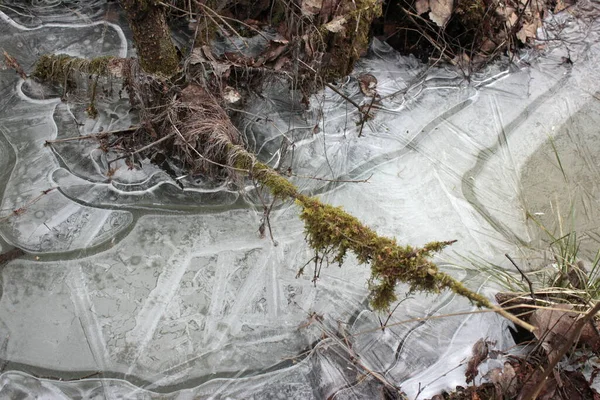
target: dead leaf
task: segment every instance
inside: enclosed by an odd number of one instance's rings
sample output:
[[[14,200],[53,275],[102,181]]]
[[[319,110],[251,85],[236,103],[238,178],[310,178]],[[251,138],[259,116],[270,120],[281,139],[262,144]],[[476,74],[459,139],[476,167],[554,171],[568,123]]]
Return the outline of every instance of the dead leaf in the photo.
[[[430,0],[429,4],[431,10],[429,14],[429,18],[440,27],[443,27],[449,19],[452,13],[454,0]]]
[[[474,345],[472,351],[473,354],[468,363],[467,369],[465,373],[466,379],[466,383],[471,383],[478,374],[478,368],[481,363],[487,358],[489,352],[489,348],[488,344],[485,339],[481,338]]]
[[[202,53],[208,61],[216,61],[216,59],[212,53],[210,46],[206,45],[202,45],[201,48]]]
[[[537,30],[540,25],[537,20],[536,20],[531,23],[524,23],[522,27],[517,33],[516,35],[519,40],[523,43],[527,43],[527,40],[530,38],[535,39],[537,34]]]
[[[237,90],[230,86],[226,86],[223,92],[223,98],[227,103],[232,104],[238,103],[241,99],[241,95],[240,94]]]
[[[497,399],[508,398],[513,398],[516,393],[517,385],[516,373],[512,365],[508,362],[506,362],[503,369],[499,368],[494,368],[487,373],[485,377],[491,381],[495,385],[496,397]]]
[[[207,60],[203,53],[201,49],[197,47],[195,47],[192,51],[189,58],[189,63],[192,65],[198,64],[198,63],[207,61]]]
[[[557,13],[563,10],[567,7],[564,2],[563,0],[557,0],[554,9],[554,13]]]
[[[301,4],[301,13],[305,16],[310,16],[314,15],[319,14],[323,5],[323,0],[303,0]]]
[[[346,22],[346,18],[345,20],[344,16],[339,15],[341,16],[336,16],[333,20],[328,23],[323,25],[324,28],[329,31],[333,33],[337,33],[340,32],[345,29],[344,25]]]
[[[268,62],[273,61],[276,59],[287,50],[287,46],[289,42],[286,40],[272,40],[269,45],[257,59],[252,66],[258,67]]]
[[[415,3],[415,4],[416,13],[419,15],[423,14],[431,9],[430,8],[429,0],[417,0]]]
[[[537,387],[538,383],[542,377],[543,373],[542,369],[536,369],[531,378],[526,380],[522,387],[518,396],[516,400],[521,400],[531,398],[531,396]],[[553,398],[556,392],[557,388],[557,381],[551,376],[545,380],[544,384],[537,398],[539,400],[549,400]]]
[[[278,59],[273,67],[274,70],[277,71],[281,70],[286,64],[290,62],[290,57],[284,57],[286,56],[278,58]]]
[[[376,89],[378,81],[376,77],[371,74],[361,74],[358,79],[361,92],[366,96],[372,97],[377,94]]]
[[[530,319],[530,323],[537,328],[534,332],[535,337],[542,342],[542,346],[547,352],[549,361],[552,363],[560,352],[561,348],[572,333],[578,314],[574,312],[570,311],[573,307],[566,304],[558,304],[553,306],[553,310],[543,309],[539,309],[534,312]],[[582,329],[578,343],[587,345],[594,351],[600,349],[600,339],[594,327],[588,323]]]

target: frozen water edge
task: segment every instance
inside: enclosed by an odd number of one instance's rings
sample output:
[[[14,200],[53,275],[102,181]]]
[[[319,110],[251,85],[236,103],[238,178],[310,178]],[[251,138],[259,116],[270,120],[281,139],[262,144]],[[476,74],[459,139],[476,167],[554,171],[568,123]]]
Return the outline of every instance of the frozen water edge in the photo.
[[[84,376],[95,370],[106,378],[63,383],[10,371],[2,374],[0,393],[9,396],[20,391],[49,397],[123,398],[272,397],[293,398],[360,397],[371,390],[336,339],[337,321],[349,323],[348,332],[362,363],[398,385],[413,399],[422,385],[421,399],[463,381],[464,365],[472,344],[481,337],[495,338],[500,349],[509,345],[494,315],[455,317],[396,325],[380,332],[376,316],[364,308],[367,269],[349,261],[343,268],[329,267],[315,289],[309,277],[295,278],[296,270],[311,257],[303,241],[302,226],[293,207],[279,209],[272,221],[279,247],[257,237],[259,214],[250,208],[183,215],[132,211],[129,229],[119,238],[111,230],[103,240],[117,238],[110,247],[91,255],[84,250],[90,243],[72,241],[66,249],[53,244],[52,251],[71,250],[71,254],[53,261],[14,260],[2,270],[0,350],[3,358],[50,376]],[[274,141],[292,119],[297,146],[294,170],[300,175],[331,177],[371,177],[368,184],[347,184],[333,188],[308,179],[296,178],[302,188],[319,192],[325,201],[340,205],[383,234],[394,236],[402,243],[421,244],[431,240],[456,239],[460,241],[439,260],[452,259],[454,251],[498,262],[504,252],[515,252],[530,240],[523,216],[527,203],[520,198],[521,168],[547,138],[593,99],[600,83],[595,69],[598,59],[597,26],[585,27],[588,46],[572,56],[576,62],[572,68],[559,63],[566,50],[557,47],[530,67],[509,73],[498,68],[482,76],[482,84],[464,85],[456,71],[433,70],[422,80],[423,67],[386,49],[375,48],[379,55],[364,61],[356,70],[376,74],[382,95],[408,88],[406,95],[384,102],[384,108],[365,128],[363,138],[356,138],[355,111],[330,91],[316,96],[314,104],[323,103],[327,118],[319,123],[320,134],[313,134],[314,119],[285,113],[267,101],[248,111],[266,113],[279,125],[265,132],[265,124],[249,125],[248,133]],[[16,167],[5,190],[2,210],[12,210],[32,195],[55,183],[47,171],[59,171],[55,157],[39,144],[54,135],[51,125],[54,103],[18,105],[16,80],[10,71],[0,71],[3,95],[0,128],[16,154]],[[446,295],[418,296],[403,303],[390,322],[471,309],[463,300]],[[94,213],[116,212],[97,207],[90,196],[85,208],[60,192],[41,202],[24,219],[43,211],[56,228],[66,221],[67,233],[77,222],[64,215],[72,207],[90,211],[89,228],[98,228]],[[451,274],[462,277],[470,287],[491,290],[484,277],[454,269]],[[33,237],[2,230],[2,236],[28,249]],[[14,229],[35,234],[34,221],[15,220]],[[320,343],[294,366],[281,361],[298,355],[316,342]],[[324,315],[324,324],[305,325],[310,311]],[[344,88],[358,101],[364,100],[352,82]],[[580,27],[573,25],[570,34],[577,38]],[[14,118],[14,112],[29,116],[27,120]],[[84,231],[82,240],[97,237]],[[323,330],[331,335],[320,341]],[[67,45],[77,49],[77,40]]]

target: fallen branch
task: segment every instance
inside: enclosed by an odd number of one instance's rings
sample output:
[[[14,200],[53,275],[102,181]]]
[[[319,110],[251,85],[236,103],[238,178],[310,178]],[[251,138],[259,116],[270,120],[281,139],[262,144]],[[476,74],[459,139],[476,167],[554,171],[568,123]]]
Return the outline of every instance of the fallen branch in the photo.
[[[41,198],[57,188],[58,187],[52,187],[43,191],[37,196],[26,203],[26,204],[19,208],[14,210],[9,214],[4,216],[0,216],[0,222],[6,221],[7,220],[13,216],[17,216],[22,214],[26,211],[28,207],[32,205],[41,199]]]
[[[332,179],[324,178],[310,176],[300,175],[292,173],[288,173],[290,174],[285,174],[287,175],[299,178],[314,180],[327,182],[340,183],[369,183],[369,181],[373,175],[372,173],[369,177],[359,180]]]
[[[316,262],[330,259],[342,265],[348,252],[354,253],[359,263],[371,265],[371,276],[369,282],[372,307],[377,310],[388,310],[397,299],[395,292],[398,283],[407,283],[412,291],[422,291],[437,293],[447,289],[470,300],[476,306],[489,308],[528,330],[536,329],[491,302],[487,298],[467,288],[459,281],[440,270],[429,258],[455,241],[431,242],[420,248],[398,245],[395,239],[381,236],[339,207],[324,204],[316,198],[301,194],[297,187],[270,167],[260,162],[242,146],[241,135],[232,123],[216,97],[199,85],[189,85],[180,92],[176,100],[179,105],[155,120],[160,121],[155,130],[164,134],[148,146],[153,146],[174,135],[176,139],[170,151],[179,152],[187,167],[191,170],[213,166],[224,167],[232,174],[247,175],[269,189],[274,197],[282,200],[293,199],[301,209],[300,216],[305,225],[306,240],[315,253]],[[112,73],[112,61],[99,59],[88,61],[77,59],[68,60],[65,56],[49,56],[54,58],[41,63],[47,79],[68,79],[72,70],[97,74]],[[155,103],[150,98],[141,103],[148,109]],[[143,98],[143,93],[137,93]]]
[[[250,171],[251,176],[260,183],[269,188],[273,195],[283,199],[293,199],[301,209],[300,218],[304,221],[307,242],[318,253],[332,255],[334,262],[342,263],[348,251],[352,251],[360,263],[371,265],[370,289],[372,306],[378,310],[386,310],[396,301],[395,288],[398,282],[408,283],[412,291],[423,291],[438,293],[445,288],[468,299],[477,306],[488,308],[528,330],[533,331],[535,328],[490,302],[487,298],[466,288],[463,284],[449,275],[439,270],[429,257],[453,242],[431,242],[420,248],[398,245],[395,239],[380,236],[360,222],[357,218],[347,213],[341,208],[321,203],[318,199],[301,194],[293,184],[266,165],[257,161],[255,157],[240,146],[230,145],[227,149],[231,165],[237,169]]]
[[[99,133],[79,136],[67,138],[52,140],[46,140],[43,146],[46,146],[54,144],[67,142],[81,140],[94,139],[98,140],[103,139],[111,135],[128,132],[136,131],[140,127],[132,127],[124,129],[103,132]]]

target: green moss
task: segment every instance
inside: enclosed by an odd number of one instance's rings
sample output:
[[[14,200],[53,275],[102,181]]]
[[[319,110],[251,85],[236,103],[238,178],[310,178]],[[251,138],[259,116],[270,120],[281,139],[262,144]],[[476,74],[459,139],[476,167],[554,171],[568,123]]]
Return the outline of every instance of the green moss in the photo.
[[[89,60],[62,54],[56,55],[42,55],[36,64],[32,76],[43,81],[50,81],[62,84],[68,83],[73,81],[74,74],[103,75],[108,75],[108,66],[110,62],[115,57],[106,56],[96,58]]]
[[[281,199],[295,198],[301,195],[295,185],[266,165],[257,161],[252,155],[240,147],[232,144],[225,148],[231,154],[235,154],[233,165],[237,169],[250,171],[251,176],[270,190],[273,195]]]
[[[396,300],[395,289],[396,285],[401,282],[409,284],[412,291],[425,291],[435,293],[447,288],[468,298],[478,306],[490,306],[489,301],[484,297],[465,288],[461,283],[444,273],[440,272],[430,259],[433,254],[441,250],[452,242],[432,242],[421,248],[413,248],[409,246],[399,246],[394,239],[382,237],[339,207],[323,204],[319,200],[303,196],[297,198],[297,203],[303,208],[300,217],[304,222],[306,238],[310,246],[317,252],[328,256],[341,265],[349,251],[353,252],[360,263],[371,265],[370,289],[372,306],[379,310],[386,309]]]
[[[398,245],[395,239],[381,236],[341,208],[321,203],[318,199],[301,194],[293,184],[266,165],[259,162],[249,153],[239,146],[231,144],[225,147],[233,166],[238,169],[249,171],[252,177],[271,190],[274,195],[282,199],[293,198],[301,209],[300,217],[305,225],[306,239],[310,247],[314,249],[320,259],[327,257],[341,265],[349,251],[354,253],[360,263],[371,265],[371,275],[369,286],[371,294],[371,303],[374,309],[381,310],[387,309],[397,300],[395,292],[396,285],[401,282],[409,284],[412,291],[425,291],[435,293],[447,289],[467,298],[478,306],[491,307],[491,303],[484,297],[468,289],[458,281],[439,270],[431,260],[433,254],[442,250],[453,242],[431,242],[420,248]]]
[[[350,74],[356,62],[367,49],[369,45],[371,24],[375,18],[379,17],[382,13],[382,3],[376,0],[362,0],[356,1],[356,5],[352,2],[347,2],[348,12],[342,14],[346,20],[345,25],[346,29],[340,32],[334,33],[330,32],[322,25],[317,36],[325,38],[323,42],[328,43],[328,47],[327,51],[331,54],[331,60],[324,70],[324,77],[326,81],[330,81],[344,77]]]

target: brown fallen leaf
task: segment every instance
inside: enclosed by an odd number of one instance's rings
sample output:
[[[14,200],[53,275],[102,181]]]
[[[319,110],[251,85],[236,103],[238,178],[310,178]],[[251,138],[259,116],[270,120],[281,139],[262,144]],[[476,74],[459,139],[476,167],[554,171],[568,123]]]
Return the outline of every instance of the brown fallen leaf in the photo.
[[[516,373],[512,365],[508,362],[506,362],[503,368],[495,368],[489,371],[485,376],[488,379],[494,384],[497,399],[507,398],[513,398],[516,393],[516,386],[517,384]]]
[[[540,369],[536,369],[531,378],[527,379],[522,388],[516,400],[521,400],[525,399],[530,398],[536,389],[537,385],[540,380],[543,373]],[[557,383],[553,376],[545,380],[542,389],[537,396],[537,400],[552,400],[557,390]]]
[[[374,75],[370,74],[361,74],[358,78],[360,89],[362,93],[366,96],[372,97],[377,94],[376,89],[378,83],[377,79]]]
[[[449,19],[452,13],[454,2],[454,0],[430,0],[429,5],[431,10],[429,14],[429,18],[440,27],[444,27],[446,23]]]
[[[253,65],[255,67],[259,67],[268,62],[273,61],[276,59],[288,49],[288,40],[272,40],[269,45],[256,60]]]
[[[465,373],[466,379],[466,383],[471,383],[474,379],[479,373],[478,368],[481,363],[487,358],[489,352],[489,348],[488,344],[486,340],[482,338],[477,341],[474,345],[472,351],[472,356],[468,362],[467,369]]]
[[[523,43],[527,43],[528,39],[535,39],[537,34],[537,30],[541,25],[541,21],[537,20],[537,19],[530,23],[524,23],[521,29],[516,34],[517,38]]]
[[[301,5],[301,13],[306,16],[310,16],[314,15],[319,14],[323,5],[323,0],[302,0]]]
[[[534,331],[534,335],[542,344],[548,355],[548,359],[552,363],[560,352],[562,345],[566,341],[575,325],[578,314],[572,311],[573,306],[566,304],[555,304],[552,309],[537,309],[531,316],[530,323],[538,328]],[[594,327],[589,323],[584,325],[578,340],[578,344],[585,344],[595,351],[600,350],[600,337]]]
[[[335,33],[342,32],[345,28],[344,23],[345,25],[346,21],[345,17],[340,15],[341,16],[336,16],[333,20],[328,23],[323,25],[324,28],[330,32]]]
[[[416,14],[421,15],[430,10],[430,7],[429,0],[417,0],[415,3]]]

